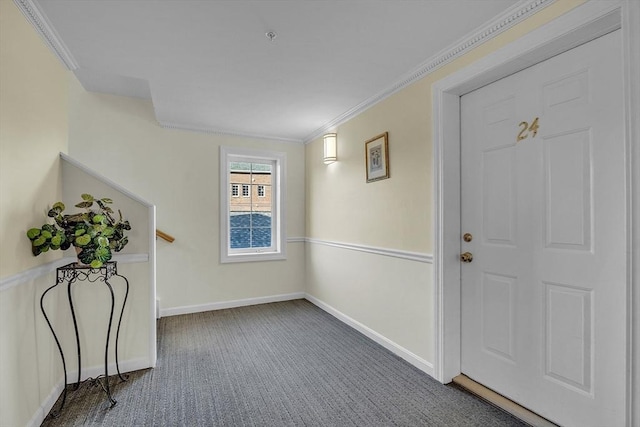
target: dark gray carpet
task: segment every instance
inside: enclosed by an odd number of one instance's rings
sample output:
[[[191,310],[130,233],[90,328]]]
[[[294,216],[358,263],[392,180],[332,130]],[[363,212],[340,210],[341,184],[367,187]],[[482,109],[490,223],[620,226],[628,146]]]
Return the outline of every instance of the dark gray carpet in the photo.
[[[65,408],[58,419],[46,419],[42,426],[371,426],[510,426],[525,425],[510,415],[454,387],[444,386],[356,331],[304,300],[284,302],[164,318],[158,321],[158,363],[156,368],[132,373],[128,382],[122,382],[114,376],[110,378],[113,394],[118,404],[111,410],[100,386],[85,381],[78,391],[69,391]]]

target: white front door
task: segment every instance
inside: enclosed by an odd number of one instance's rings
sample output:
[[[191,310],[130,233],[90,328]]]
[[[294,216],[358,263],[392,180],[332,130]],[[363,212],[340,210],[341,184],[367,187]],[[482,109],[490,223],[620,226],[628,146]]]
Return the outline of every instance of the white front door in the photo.
[[[461,371],[469,377],[553,421],[566,426],[623,426],[625,418],[626,268],[625,167],[620,31],[616,31],[461,97],[461,230],[472,235],[468,243],[461,237],[461,252],[471,252],[473,261],[461,263],[462,318]]]

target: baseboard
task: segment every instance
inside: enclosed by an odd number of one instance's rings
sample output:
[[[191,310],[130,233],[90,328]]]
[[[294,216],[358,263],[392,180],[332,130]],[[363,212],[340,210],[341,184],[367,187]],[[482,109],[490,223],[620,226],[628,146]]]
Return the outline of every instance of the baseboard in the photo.
[[[434,369],[433,364],[423,359],[401,346],[361,323],[332,307],[326,303],[311,295],[305,293],[305,298],[315,305],[361,333],[387,349],[430,376],[434,378]]]
[[[132,359],[119,362],[120,372],[123,373],[135,371],[152,367],[148,359],[144,358],[138,358],[136,359]],[[80,380],[82,381],[91,378],[95,378],[104,374],[104,364],[83,368]],[[72,384],[76,382],[78,373],[77,371],[69,371],[67,375],[67,380],[68,384]],[[108,371],[110,376],[117,374],[116,364],[113,362],[108,365]]]
[[[41,425],[46,417],[49,413],[60,396],[63,391],[63,384],[64,382],[62,378],[53,388],[49,394],[26,425],[28,427],[37,427]]]
[[[63,387],[64,379],[61,378],[37,410],[27,424],[28,427],[36,427],[40,426],[55,404],[63,392]],[[150,368],[151,366],[147,358],[139,358],[137,359],[126,360],[119,363],[120,371],[122,373],[130,372],[143,369]],[[81,376],[81,381],[91,378],[95,378],[104,374],[104,365],[100,366],[95,366],[84,369]],[[67,373],[67,380],[69,384],[75,383],[77,379],[77,371],[72,371]],[[109,364],[108,368],[110,376],[117,375],[116,363]]]
[[[227,301],[217,302],[197,305],[160,309],[160,316],[163,317],[195,313],[247,306],[261,304],[299,299],[305,298],[305,293],[303,292],[277,295]]]

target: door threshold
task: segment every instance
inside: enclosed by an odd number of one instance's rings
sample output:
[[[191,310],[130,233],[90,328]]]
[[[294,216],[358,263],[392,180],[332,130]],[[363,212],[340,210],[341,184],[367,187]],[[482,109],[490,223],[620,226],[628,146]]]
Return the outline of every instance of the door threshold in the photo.
[[[557,427],[557,425],[535,413],[473,380],[461,373],[452,380],[454,384],[490,403],[511,414],[532,426],[537,427]]]

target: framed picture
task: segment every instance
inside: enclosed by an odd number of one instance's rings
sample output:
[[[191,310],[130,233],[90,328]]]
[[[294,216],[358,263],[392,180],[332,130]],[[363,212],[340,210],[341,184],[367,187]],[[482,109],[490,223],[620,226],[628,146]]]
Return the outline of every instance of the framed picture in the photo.
[[[388,131],[365,142],[366,176],[366,183],[389,178],[389,162],[388,139]]]

